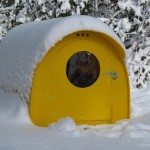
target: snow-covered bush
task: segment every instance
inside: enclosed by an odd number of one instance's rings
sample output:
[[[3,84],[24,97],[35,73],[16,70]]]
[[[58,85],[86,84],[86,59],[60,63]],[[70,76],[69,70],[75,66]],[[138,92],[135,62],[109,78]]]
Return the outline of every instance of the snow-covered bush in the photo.
[[[0,41],[5,34],[12,28],[18,25],[26,22],[44,20],[52,18],[67,16],[73,15],[77,14],[82,15],[84,14],[93,16],[98,17],[103,21],[109,25],[118,35],[122,41],[125,45],[127,50],[127,64],[130,76],[135,87],[140,88],[147,86],[147,85],[150,80],[150,1],[148,0],[88,0],[0,0]]]

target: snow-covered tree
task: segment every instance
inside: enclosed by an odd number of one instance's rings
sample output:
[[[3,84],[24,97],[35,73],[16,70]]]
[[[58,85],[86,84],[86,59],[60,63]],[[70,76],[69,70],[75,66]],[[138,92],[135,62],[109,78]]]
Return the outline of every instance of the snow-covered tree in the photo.
[[[1,0],[0,3],[0,40],[7,32],[9,30],[19,24],[20,24],[31,21],[35,21],[44,20],[52,18],[60,17],[78,14],[88,14],[87,6],[88,0]]]
[[[117,12],[114,16],[113,18],[110,18],[110,22],[108,23],[119,36],[124,44],[125,44],[127,51],[127,63],[130,75],[132,80],[135,87],[140,88],[147,86],[148,81],[150,81],[150,1],[146,0],[136,0],[138,1],[130,0],[120,0],[117,4]]]
[[[24,15],[25,16],[24,12],[22,11],[24,8],[24,2],[21,0],[16,1],[14,0],[1,0],[0,3],[0,25],[1,23],[0,28],[0,40],[7,32],[7,31],[19,24],[20,24],[21,15],[20,14]]]
[[[12,28],[18,25],[26,22],[44,20],[48,19],[53,18],[68,16],[77,14],[80,15],[84,15],[84,14],[93,16],[98,17],[103,21],[109,25],[118,35],[122,41],[125,45],[127,50],[127,64],[130,75],[134,86],[138,88],[141,88],[146,86],[150,80],[150,0],[0,0],[0,41],[5,34]]]

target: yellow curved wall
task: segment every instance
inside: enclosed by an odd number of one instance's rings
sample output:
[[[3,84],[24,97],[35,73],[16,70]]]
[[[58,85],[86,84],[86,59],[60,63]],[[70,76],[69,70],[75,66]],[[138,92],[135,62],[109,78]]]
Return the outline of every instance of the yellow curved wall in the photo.
[[[54,122],[63,117],[71,117],[75,120],[77,124],[94,124],[109,123],[113,123],[118,120],[123,119],[129,118],[129,97],[130,99],[129,90],[129,86],[127,73],[123,59],[124,59],[124,52],[122,48],[114,41],[110,38],[102,34],[90,31],[80,31],[67,36],[63,40],[59,42],[48,52],[44,58],[38,65],[36,69],[34,74],[32,87],[31,91],[29,108],[31,120],[33,121],[33,123],[39,126],[48,126],[48,124]],[[100,74],[96,82],[92,85],[88,87],[84,88],[79,88],[70,83],[66,75],[66,67],[68,59],[75,53],[86,50],[89,51],[96,56],[99,61],[100,65]],[[117,73],[117,78],[114,77],[115,73]]]

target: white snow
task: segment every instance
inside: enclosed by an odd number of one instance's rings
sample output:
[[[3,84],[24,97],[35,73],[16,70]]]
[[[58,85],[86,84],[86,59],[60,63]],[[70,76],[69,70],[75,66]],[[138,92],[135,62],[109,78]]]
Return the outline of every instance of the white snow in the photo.
[[[129,32],[129,31],[131,28],[131,24],[129,22],[128,18],[123,18],[121,21],[121,27],[124,32]]]
[[[62,13],[64,13],[70,10],[71,8],[71,4],[70,6],[69,0],[58,0],[59,3],[63,3],[61,5],[61,9]]]
[[[99,19],[87,16],[73,16],[69,17],[61,18],[57,19],[53,19],[45,21],[23,24],[18,26],[14,28],[5,36],[0,44],[0,87],[10,92],[18,93],[21,98],[27,100],[29,95],[32,82],[33,73],[37,65],[43,58],[48,51],[53,46],[64,37],[74,32],[82,30],[90,30],[100,32],[105,34],[109,36],[113,39],[125,49],[123,45],[117,35],[106,25]]]
[[[0,91],[0,122],[1,126],[3,123],[4,125],[7,124],[31,124],[30,120],[28,116],[28,109],[27,104],[20,100],[18,96],[13,94],[11,94],[4,92],[1,90]]]
[[[27,18],[20,18],[19,17],[18,22],[23,23],[25,23],[26,19]]]
[[[112,125],[96,125],[98,126],[83,125],[77,126],[74,121],[70,117],[62,119],[56,123],[50,124],[48,128],[44,128],[34,126],[30,121],[28,117],[27,108],[23,101],[19,99],[19,97],[15,95],[0,91],[0,149],[5,150],[28,150],[26,149],[32,150],[36,149],[37,150],[101,150],[99,149],[108,150],[150,150],[150,87],[140,91],[134,90],[131,91],[132,99],[132,116],[130,120],[123,120]]]
[[[140,6],[134,6],[134,3],[138,3],[135,1],[127,0],[123,1],[119,1],[118,3],[119,7],[123,9],[123,10],[127,9],[128,10],[132,9],[135,13],[137,16],[142,16]],[[137,2],[140,3],[140,1],[142,2],[146,2],[147,1],[148,2],[150,0],[140,0]]]
[[[38,0],[38,4],[40,5],[44,3],[45,3],[46,0]]]

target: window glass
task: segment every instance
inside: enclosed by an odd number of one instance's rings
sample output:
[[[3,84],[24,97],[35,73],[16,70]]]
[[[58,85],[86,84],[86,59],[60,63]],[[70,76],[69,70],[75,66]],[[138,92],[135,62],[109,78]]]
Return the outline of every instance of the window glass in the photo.
[[[74,85],[78,87],[83,87],[81,88],[87,87],[91,85],[96,81],[99,76],[100,72],[100,67],[99,62],[95,56],[87,51],[81,51],[77,53],[76,53],[70,57],[70,58],[67,63],[66,72],[68,78],[70,82]]]

